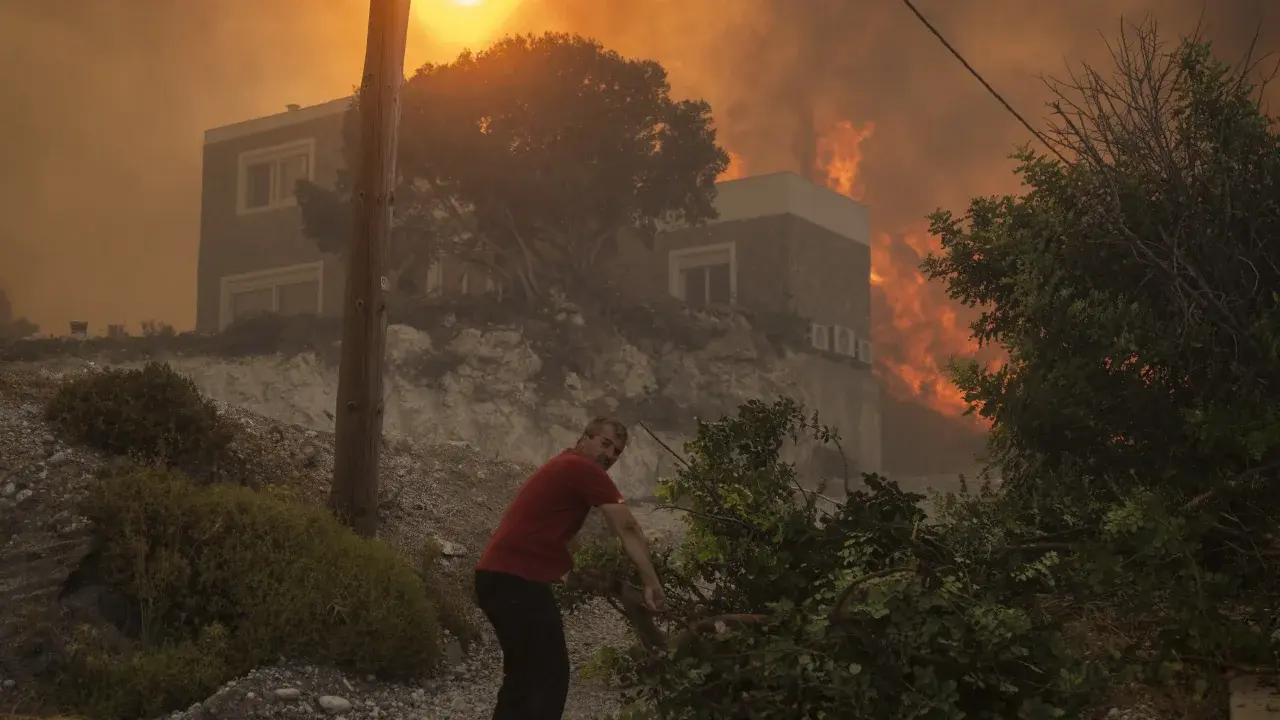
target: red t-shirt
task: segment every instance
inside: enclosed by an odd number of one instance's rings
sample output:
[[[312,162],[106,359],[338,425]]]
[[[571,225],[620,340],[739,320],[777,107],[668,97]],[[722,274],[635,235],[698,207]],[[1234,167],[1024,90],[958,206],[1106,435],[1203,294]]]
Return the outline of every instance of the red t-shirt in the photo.
[[[582,527],[591,508],[601,505],[622,503],[623,497],[605,470],[586,457],[572,450],[567,450],[548,461],[526,480],[493,533],[476,567],[480,570],[506,573],[537,582],[551,583],[559,580],[572,569],[572,557],[567,545]]]

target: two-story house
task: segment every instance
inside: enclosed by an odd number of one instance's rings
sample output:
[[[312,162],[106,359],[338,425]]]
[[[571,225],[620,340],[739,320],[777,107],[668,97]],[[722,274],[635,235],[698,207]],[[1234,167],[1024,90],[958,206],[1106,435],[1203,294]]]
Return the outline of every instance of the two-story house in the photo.
[[[670,294],[692,305],[731,304],[807,318],[815,357],[827,359],[812,369],[813,382],[843,385],[824,416],[844,418],[859,438],[859,470],[879,470],[879,384],[871,374],[870,239],[868,212],[864,205],[792,173],[773,173],[718,183],[718,219],[700,227],[668,230],[657,237],[652,251],[635,242],[622,242],[613,262],[622,285],[639,298]],[[304,234],[293,190],[299,178],[332,185],[342,160],[341,127],[349,99],[343,99],[208,130],[204,139],[201,232],[198,275],[197,330],[214,332],[243,316],[260,312],[334,314],[341,312],[344,279],[339,258],[323,255]],[[488,292],[493,286],[482,274],[446,259],[432,268],[426,289],[448,294]]]

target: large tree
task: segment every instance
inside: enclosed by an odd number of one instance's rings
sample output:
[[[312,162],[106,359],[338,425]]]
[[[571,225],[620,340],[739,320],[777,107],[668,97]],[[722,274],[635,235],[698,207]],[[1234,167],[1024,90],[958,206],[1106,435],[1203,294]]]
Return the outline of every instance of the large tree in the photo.
[[[715,179],[727,166],[728,156],[716,143],[709,107],[704,101],[672,100],[665,70],[657,62],[624,58],[589,39],[561,34],[507,37],[481,53],[466,52],[450,64],[425,64],[404,86],[397,170],[398,174],[390,264],[401,288],[409,287],[441,253],[481,265],[529,299],[558,287],[571,293],[597,284],[599,262],[625,231],[649,240],[664,222],[695,224],[714,218]],[[333,190],[302,182],[298,190],[306,231],[325,252],[343,253],[350,235],[350,174],[342,171]],[[344,136],[347,168],[356,167],[359,97],[346,118]]]
[[[1007,348],[1009,362],[993,372],[974,365],[958,368],[958,385],[992,423],[992,457],[1013,507],[1044,534],[1093,542],[1082,574],[1126,609],[1120,616],[1150,620],[1149,632],[1167,631],[1167,646],[1204,661],[1275,663],[1277,586],[1280,533],[1273,502],[1280,485],[1280,142],[1275,121],[1262,110],[1254,64],[1229,65],[1215,59],[1210,46],[1194,37],[1167,47],[1150,25],[1129,29],[1115,47],[1113,71],[1085,67],[1057,87],[1056,126],[1045,135],[1053,155],[1024,151],[1017,156],[1026,191],[1016,196],[974,199],[962,217],[943,212],[933,218],[944,252],[925,263],[929,276],[946,281],[954,298],[985,309],[972,329],[979,340]]]

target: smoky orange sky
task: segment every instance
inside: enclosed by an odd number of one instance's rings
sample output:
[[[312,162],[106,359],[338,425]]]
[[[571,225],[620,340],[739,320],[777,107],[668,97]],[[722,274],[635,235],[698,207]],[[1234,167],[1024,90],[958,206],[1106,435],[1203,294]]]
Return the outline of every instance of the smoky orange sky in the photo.
[[[184,330],[194,325],[202,134],[204,129],[343,96],[359,81],[368,0],[0,0],[0,287],[7,288],[16,310],[52,332],[65,332],[69,319],[88,319],[93,329],[156,318]],[[451,59],[463,46],[482,47],[506,31],[568,30],[590,35],[625,54],[657,58],[668,68],[676,94],[710,100],[724,144],[735,154],[735,171],[793,170],[867,202],[873,215],[873,312],[881,374],[890,393],[954,414],[964,406],[941,372],[948,356],[973,352],[965,326],[971,317],[915,271],[920,259],[934,246],[923,217],[939,206],[960,210],[971,196],[1017,190],[1006,155],[1028,135],[896,0],[485,0],[469,8],[447,0],[415,0],[407,67]],[[1062,73],[1066,62],[1106,62],[1103,35],[1114,36],[1121,17],[1155,16],[1170,39],[1201,22],[1226,57],[1237,58],[1259,26],[1264,51],[1280,47],[1280,6],[1264,9],[1267,0],[1073,0],[1069,2],[918,0],[918,7],[1032,123],[1044,119],[1047,93],[1037,75]]]

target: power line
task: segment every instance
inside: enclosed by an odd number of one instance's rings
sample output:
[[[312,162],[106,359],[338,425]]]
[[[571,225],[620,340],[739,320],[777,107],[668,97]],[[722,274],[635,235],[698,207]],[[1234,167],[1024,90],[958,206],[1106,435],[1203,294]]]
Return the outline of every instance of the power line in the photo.
[[[1002,97],[978,72],[945,38],[915,6],[912,0],[903,0],[903,2],[920,21],[968,71],[995,99],[1047,148],[1065,164],[1070,164],[1062,154],[1037,130]]]

